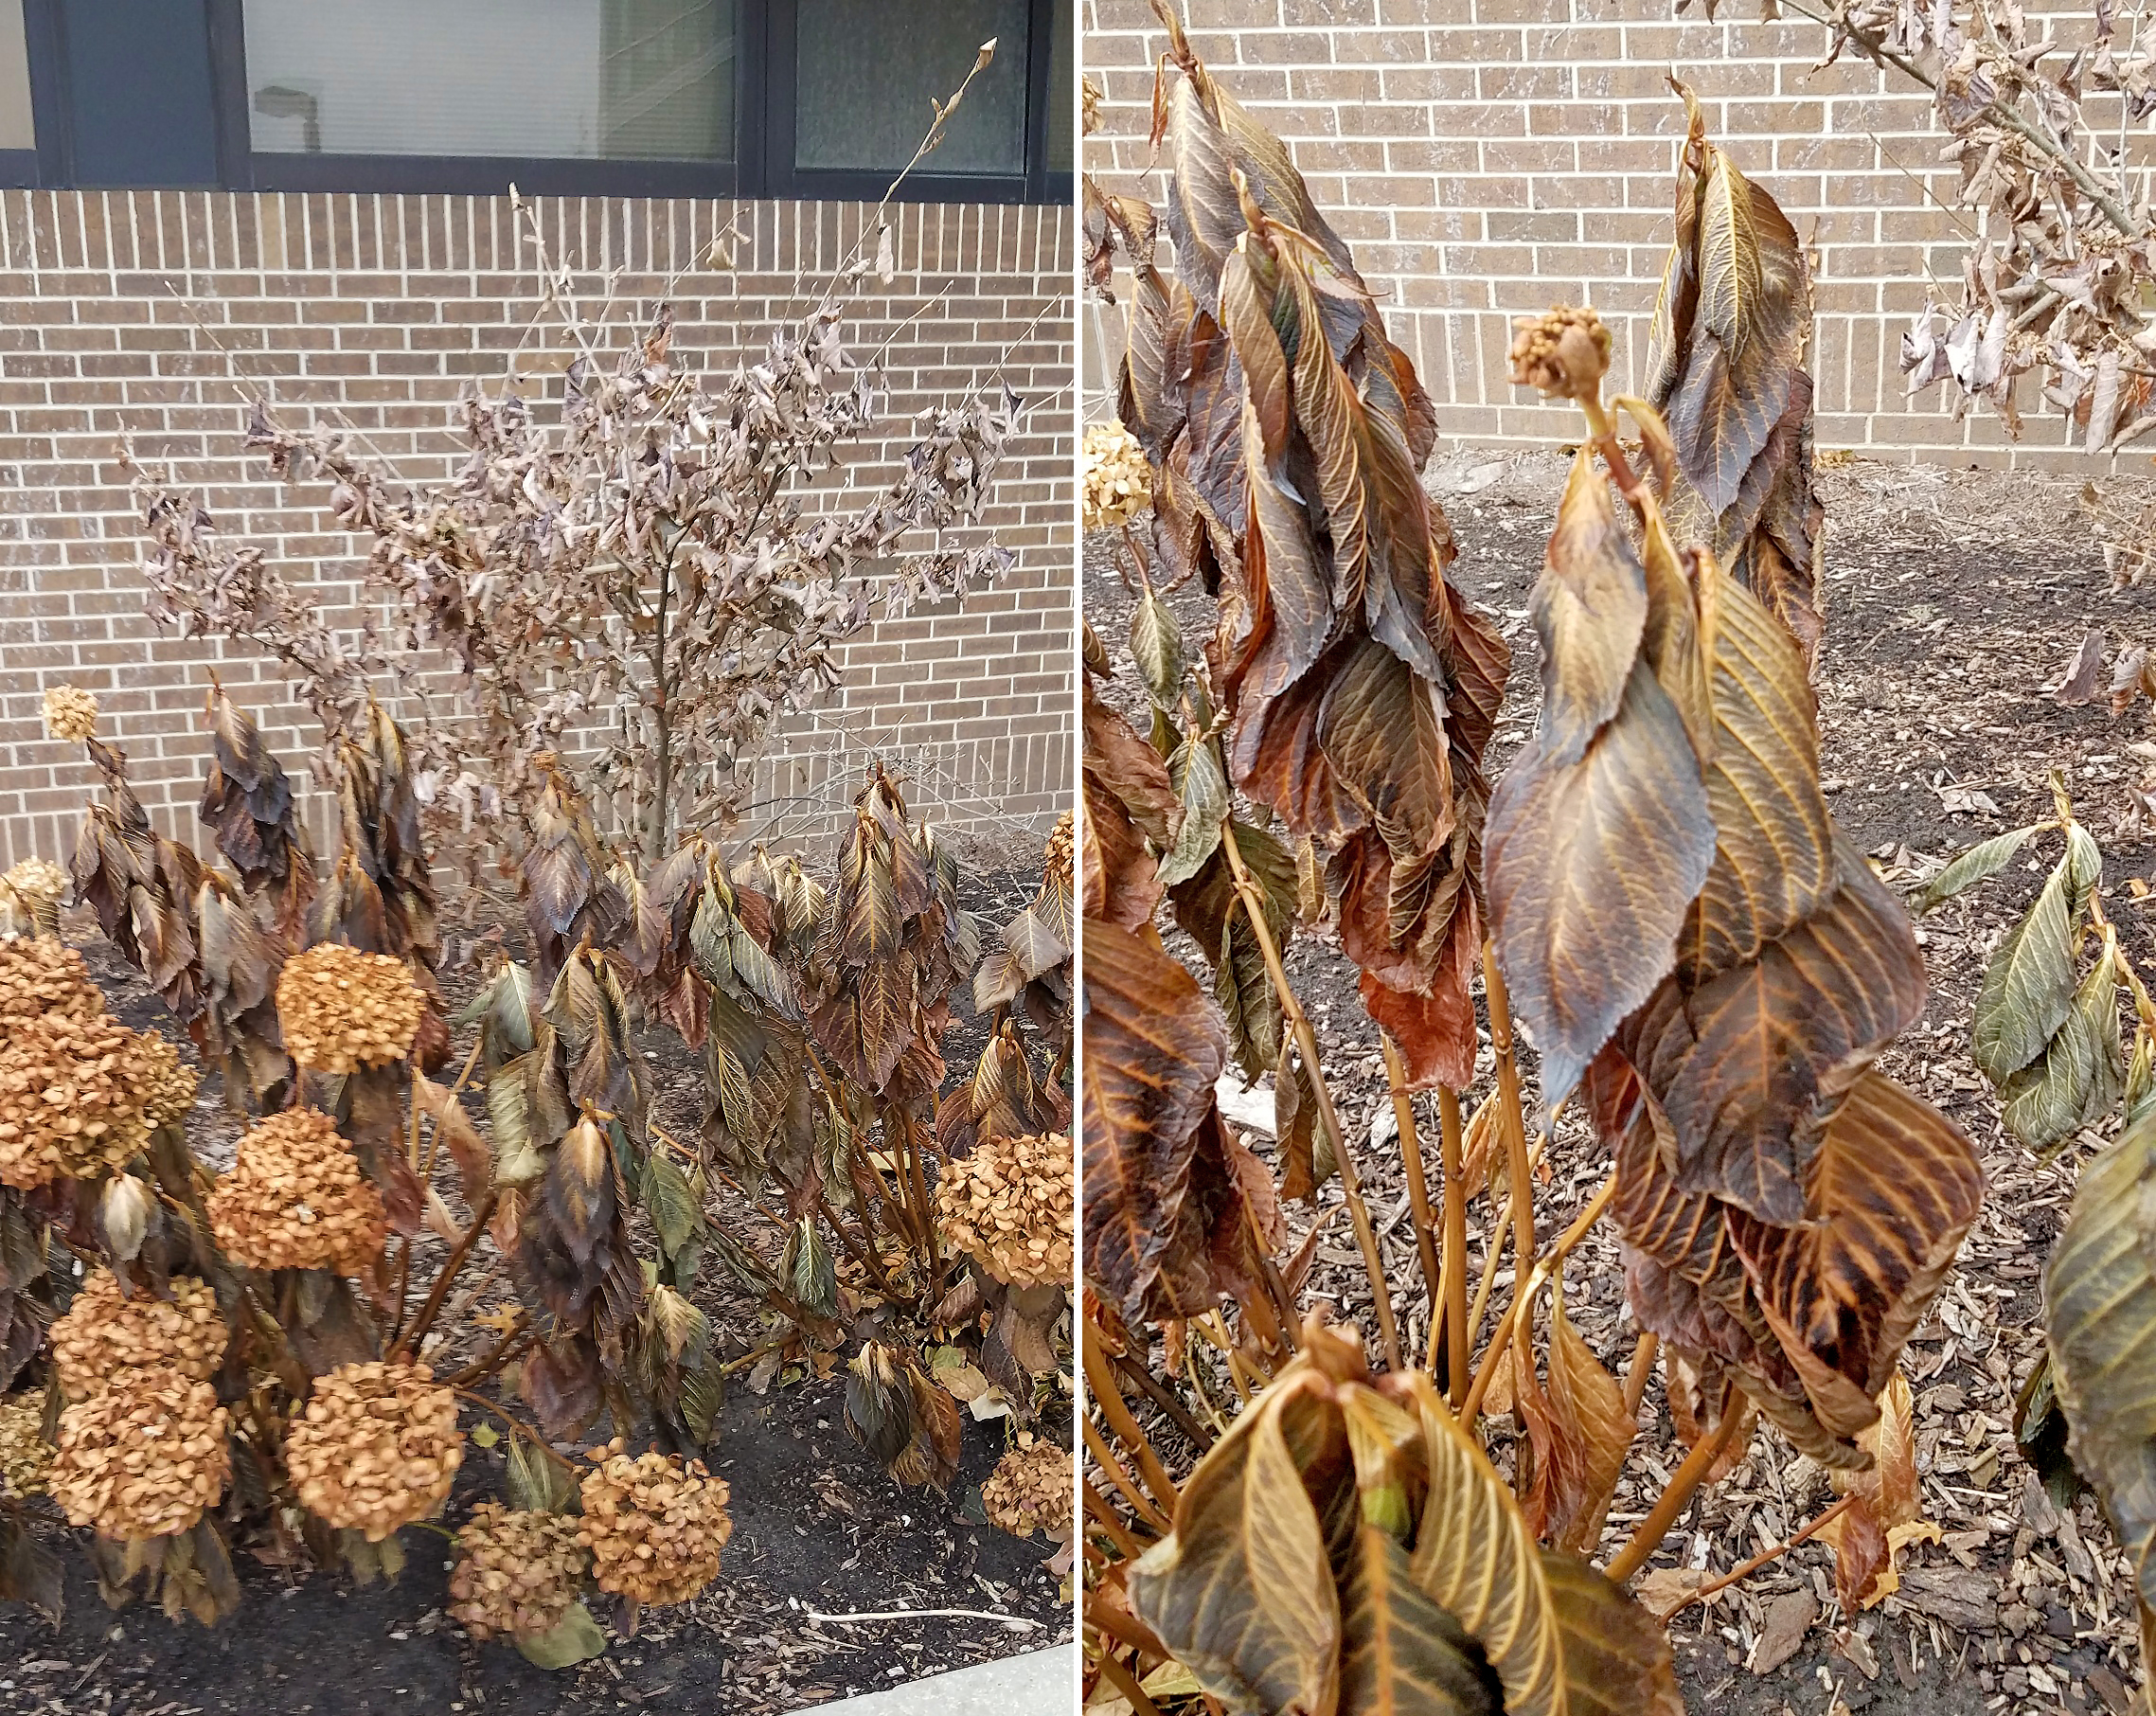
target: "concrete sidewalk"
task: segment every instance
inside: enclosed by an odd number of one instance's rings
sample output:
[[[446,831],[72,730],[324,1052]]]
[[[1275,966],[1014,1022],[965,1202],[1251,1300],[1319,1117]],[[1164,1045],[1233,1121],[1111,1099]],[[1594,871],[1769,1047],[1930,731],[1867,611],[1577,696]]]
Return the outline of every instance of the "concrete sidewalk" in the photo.
[[[1076,1703],[1076,1645],[1068,1644],[924,1678],[890,1689],[813,1707],[819,1716],[828,1711],[832,1716],[1073,1716]]]

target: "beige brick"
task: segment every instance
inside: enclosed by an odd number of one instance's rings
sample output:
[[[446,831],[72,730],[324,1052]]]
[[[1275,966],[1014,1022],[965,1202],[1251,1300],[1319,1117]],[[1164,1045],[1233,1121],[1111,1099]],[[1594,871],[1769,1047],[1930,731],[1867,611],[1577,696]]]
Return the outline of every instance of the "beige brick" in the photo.
[[[456,400],[472,382],[498,378],[520,344],[526,376],[559,375],[561,336],[526,334],[536,307],[499,199],[2,192],[0,198],[0,865],[34,851],[64,857],[91,777],[77,755],[44,739],[38,706],[45,687],[66,679],[96,689],[154,820],[192,840],[205,743],[199,717],[210,668],[253,708],[288,766],[300,771],[316,738],[270,660],[243,645],[159,635],[142,614],[139,520],[113,456],[118,438],[202,491],[222,530],[260,545],[337,625],[356,625],[358,538],[330,528],[319,487],[289,492],[242,445],[245,413],[234,378],[270,389],[281,413],[359,428],[408,478],[444,478],[460,459]],[[840,696],[778,732],[758,791],[766,831],[797,844],[823,844],[872,751],[912,776],[916,807],[950,828],[1001,844],[1034,839],[1068,798],[1074,489],[1066,391],[1073,344],[1057,306],[1066,298],[1076,233],[1064,209],[904,206],[895,209],[900,279],[861,300],[850,337],[862,353],[885,344],[886,416],[855,447],[846,474],[859,489],[889,480],[915,411],[1000,370],[1040,408],[1012,447],[986,526],[1018,556],[1014,574],[999,587],[881,626],[845,651]],[[653,303],[678,270],[676,349],[726,371],[775,316],[797,311],[802,273],[832,266],[866,225],[865,207],[550,199],[540,208],[552,244],[598,294],[597,268],[619,266],[625,304]],[[703,248],[738,213],[752,235],[728,273],[697,265]],[[935,720],[917,734],[918,690],[935,674]],[[1271,0],[1238,11],[1273,23]]]

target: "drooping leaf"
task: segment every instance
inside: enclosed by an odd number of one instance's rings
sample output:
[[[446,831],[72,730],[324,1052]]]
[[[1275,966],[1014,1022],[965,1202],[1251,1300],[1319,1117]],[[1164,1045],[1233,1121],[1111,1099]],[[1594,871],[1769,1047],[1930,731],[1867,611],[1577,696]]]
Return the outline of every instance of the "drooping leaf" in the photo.
[[[1548,1536],[1553,1546],[1571,1555],[1590,1555],[1596,1547],[1637,1424],[1624,1405],[1623,1390],[1587,1346],[1566,1315],[1561,1291],[1553,1303],[1547,1391],[1552,1417],[1564,1443],[1574,1452],[1557,1470],[1559,1476]]]
[[[1941,1283],[1980,1207],[1985,1180],[1972,1144],[1936,1110],[1882,1074],[1868,1071],[1856,1083],[1827,1126],[1808,1178],[1809,1224],[1774,1227],[1732,1211],[1728,1232],[1756,1289],[1765,1318],[1799,1374],[1820,1421],[1839,1436],[1853,1437],[1875,1421],[1875,1399],[1892,1378],[1900,1352]]]
[[[2109,942],[2076,989],[2066,1018],[2037,1059],[2013,1075],[2000,1087],[2001,1114],[2008,1131],[2032,1150],[2044,1153],[2073,1135],[2085,1121],[2108,1113],[2119,1098],[2125,1076],[2117,1004],[2120,974]]]
[[[2064,1412],[2073,1464],[2098,1492],[2132,1572],[2143,1610],[2156,1606],[2156,1122],[2146,1120],[2129,1129],[2083,1168],[2069,1216],[2043,1272],[2045,1327],[2058,1402]]]
[[[1182,808],[1177,838],[1159,863],[1158,881],[1170,888],[1197,874],[1219,845],[1221,824],[1229,808],[1228,783],[1221,768],[1218,748],[1211,740],[1198,735],[1185,742],[1169,760],[1169,773]]]
[[[1128,1578],[1132,1605],[1206,1688],[1237,1709],[1336,1708],[1342,1671],[1342,1603],[1327,1553],[1327,1527],[1311,1498],[1337,1488],[1351,1472],[1345,1429],[1307,1371],[1295,1381],[1279,1381],[1232,1424],[1184,1487],[1176,1508],[1174,1531],[1141,1557]]]
[[[1584,1067],[1624,1017],[1651,994],[1674,959],[1678,932],[1713,863],[1715,830],[1699,767],[1678,710],[1645,666],[1634,663],[1616,716],[1578,760],[1559,766],[1536,751],[1514,760],[1490,804],[1486,870],[1495,938],[1515,1012],[1541,1055],[1545,1099],[1554,1102],[1571,1091]]]
[[[1159,1278],[1165,1260],[1190,1249],[1190,1227],[1198,1216],[1186,1202],[1199,1128],[1214,1109],[1214,1085],[1225,1062],[1225,1043],[1194,979],[1156,945],[1111,926],[1087,925],[1083,1073],[1086,1274],[1136,1316]]]
[[[1983,841],[1953,859],[1928,883],[1915,899],[1915,910],[1922,915],[2004,869],[2037,831],[2033,824]]]
[[[1826,908],[1763,950],[1758,960],[1733,968],[1687,993],[1673,980],[1626,1027],[1627,1052],[1661,1101],[1675,1134],[1675,1171],[1682,1189],[1712,1193],[1767,1222],[1791,1225],[1807,1219],[1803,1176],[1824,1123],[1843,1091],[1880,1047],[1922,1015],[1925,973],[1912,929],[1895,899],[1844,841],[1837,851],[1838,887]]]
[[[1978,1066],[1995,1084],[2001,1084],[2041,1054],[2071,1010],[2075,987],[2071,941],[2075,916],[2072,854],[2054,867],[2028,913],[2015,923],[1987,966],[1973,1009],[1971,1052]]]
[[[1455,1619],[1413,1582],[1407,1551],[1394,1536],[1371,1525],[1357,1527],[1346,1577],[1340,1592],[1343,1636],[1339,1710],[1345,1716],[1502,1716],[1501,1692],[1474,1645]]]
[[[1649,608],[1644,575],[1627,534],[1618,527],[1608,483],[1590,450],[1582,445],[1575,458],[1546,552],[1544,575],[1537,581],[1530,600],[1536,630],[1543,640],[1541,751],[1556,767],[1577,761],[1601,728],[1617,715],[1645,632]]]
[[[1180,693],[1184,672],[1182,636],[1174,615],[1149,582],[1142,590],[1131,621],[1131,640],[1132,658],[1155,706],[1173,708]]]

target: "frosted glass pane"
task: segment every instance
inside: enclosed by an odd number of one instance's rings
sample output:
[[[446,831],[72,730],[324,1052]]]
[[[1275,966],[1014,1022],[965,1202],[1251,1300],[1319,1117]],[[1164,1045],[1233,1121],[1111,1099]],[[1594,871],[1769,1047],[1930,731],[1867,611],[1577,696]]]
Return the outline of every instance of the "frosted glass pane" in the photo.
[[[799,169],[897,170],[910,159],[932,117],[931,101],[944,99],[958,86],[983,41],[998,38],[997,57],[968,92],[939,148],[922,163],[921,171],[940,173],[1018,173],[1025,169],[1026,0],[800,0],[795,159]]]
[[[24,17],[21,0],[0,0],[0,150],[28,150],[35,147],[35,139]]]
[[[736,0],[369,0],[363,8],[326,0],[243,0],[252,148],[258,152],[724,161],[733,157]]]

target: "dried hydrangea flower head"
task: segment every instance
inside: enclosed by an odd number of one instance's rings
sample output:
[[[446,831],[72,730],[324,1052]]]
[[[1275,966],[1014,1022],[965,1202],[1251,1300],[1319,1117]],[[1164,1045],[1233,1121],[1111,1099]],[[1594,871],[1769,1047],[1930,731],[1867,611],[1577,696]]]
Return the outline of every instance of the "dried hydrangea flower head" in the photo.
[[[369,1543],[382,1543],[407,1523],[433,1515],[448,1496],[464,1454],[455,1396],[449,1386],[434,1385],[432,1368],[420,1364],[367,1362],[344,1366],[321,1378],[285,1438],[285,1463],[303,1506],[332,1527],[362,1532]]]
[[[207,1200],[211,1226],[219,1246],[232,1259],[255,1270],[326,1268],[359,1275],[379,1256],[386,1240],[386,1216],[379,1192],[363,1175],[354,1155],[327,1115],[304,1107],[272,1115],[240,1139],[235,1169],[221,1177]]]
[[[325,942],[307,950],[285,963],[276,989],[276,1010],[286,1049],[299,1064],[316,1072],[347,1074],[404,1060],[410,1049],[425,1010],[425,998],[400,959]]]
[[[56,1015],[90,1019],[105,1012],[103,997],[92,982],[80,953],[52,936],[0,939],[0,1038],[7,1037],[17,1024]]]
[[[122,1166],[146,1148],[150,1131],[142,1098],[147,1067],[143,1038],[106,1014],[87,1016],[57,1010],[35,1018],[11,1021],[0,1048],[0,1184],[29,1190],[62,1177],[89,1179]]]
[[[0,933],[12,937],[57,937],[59,903],[67,886],[67,874],[57,866],[38,857],[22,860],[0,874]]]
[[[1556,306],[1541,317],[1523,317],[1515,320],[1516,336],[1509,351],[1512,384],[1534,386],[1546,396],[1591,400],[1598,398],[1601,381],[1609,368],[1613,338],[1594,308]]]
[[[153,1129],[179,1122],[193,1109],[199,1089],[199,1073],[183,1059],[176,1046],[157,1032],[143,1033],[143,1052],[146,1068],[142,1098],[146,1121]]]
[[[0,1398],[0,1493],[24,1501],[46,1493],[47,1475],[57,1452],[43,1433],[44,1401],[33,1393]]]
[[[1049,1439],[1022,1432],[1017,1443],[1006,1453],[982,1487],[982,1502],[991,1524],[1023,1538],[1041,1530],[1056,1535],[1067,1528],[1073,1517],[1074,1471],[1071,1454]]]
[[[1071,1140],[1058,1134],[1016,1138],[989,1137],[967,1157],[943,1164],[935,1193],[941,1231],[952,1248],[969,1253],[995,1278],[1021,1287],[1064,1284],[1071,1279],[1074,1258],[1074,1170]]]
[[[1083,434],[1083,484],[1081,501],[1081,524],[1085,530],[1117,527],[1150,505],[1150,471],[1139,443],[1119,421],[1090,424]]]
[[[1068,883],[1074,873],[1074,821],[1072,812],[1066,811],[1060,815],[1043,847],[1044,873],[1048,878],[1059,878]]]
[[[495,1502],[480,1502],[456,1537],[457,1557],[450,1581],[450,1615],[480,1641],[502,1634],[519,1640],[540,1637],[559,1624],[578,1600],[591,1556],[579,1541],[579,1522],[575,1516],[534,1510],[511,1510]]]
[[[733,1526],[724,1506],[731,1493],[725,1481],[711,1477],[704,1465],[651,1452],[631,1458],[619,1439],[609,1444],[608,1457],[582,1479],[580,1542],[593,1556],[595,1581],[600,1588],[646,1605],[676,1603],[694,1598],[716,1575]]]
[[[135,1369],[114,1385],[62,1410],[47,1488],[72,1523],[118,1542],[157,1538],[189,1530],[223,1493],[230,1476],[229,1416],[210,1385],[165,1366]]]
[[[69,1308],[50,1328],[49,1348],[54,1372],[63,1395],[75,1401],[123,1384],[135,1369],[166,1367],[191,1380],[207,1380],[222,1363],[230,1339],[210,1284],[195,1277],[171,1277],[169,1298],[158,1298],[142,1287],[126,1296],[113,1272],[100,1266],[90,1273]]]
[[[50,687],[44,696],[44,716],[48,732],[53,739],[68,743],[83,743],[95,736],[98,706],[97,697],[92,693],[70,685]]]

